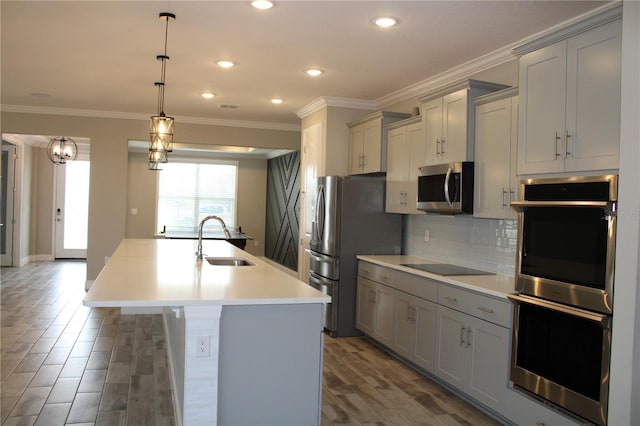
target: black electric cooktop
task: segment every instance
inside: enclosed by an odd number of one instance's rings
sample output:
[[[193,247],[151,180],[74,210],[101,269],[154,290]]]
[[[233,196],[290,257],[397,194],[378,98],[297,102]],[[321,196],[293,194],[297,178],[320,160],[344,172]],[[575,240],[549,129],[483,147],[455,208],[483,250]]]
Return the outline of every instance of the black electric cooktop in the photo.
[[[444,276],[455,275],[496,275],[490,272],[469,268],[463,267],[457,265],[449,264],[402,264],[402,266],[406,266],[411,268],[420,270]]]

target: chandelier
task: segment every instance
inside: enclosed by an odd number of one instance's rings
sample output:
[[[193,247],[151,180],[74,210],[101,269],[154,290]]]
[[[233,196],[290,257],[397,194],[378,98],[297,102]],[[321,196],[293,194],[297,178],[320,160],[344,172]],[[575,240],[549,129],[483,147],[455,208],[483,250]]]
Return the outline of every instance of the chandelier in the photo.
[[[73,140],[73,139],[62,136],[53,138],[49,143],[47,149],[47,155],[52,162],[57,165],[64,165],[68,161],[72,161],[76,159],[78,154],[78,149],[77,145]]]
[[[151,117],[150,128],[149,165],[149,170],[161,170],[160,164],[168,162],[167,153],[173,151],[173,129],[174,121],[173,117],[166,116],[164,112],[164,94],[166,70],[166,62],[170,59],[167,54],[168,25],[170,20],[175,19],[175,14],[167,12],[161,12],[159,15],[160,20],[165,21],[165,29],[164,54],[155,56],[157,60],[161,61],[161,77],[160,81],[154,83],[158,88],[158,114]]]

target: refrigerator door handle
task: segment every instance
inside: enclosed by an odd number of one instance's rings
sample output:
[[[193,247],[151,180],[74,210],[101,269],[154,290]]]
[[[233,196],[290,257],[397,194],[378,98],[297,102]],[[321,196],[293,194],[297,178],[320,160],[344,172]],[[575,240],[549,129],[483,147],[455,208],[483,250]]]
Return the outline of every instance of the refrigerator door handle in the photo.
[[[323,184],[320,184],[318,188],[318,194],[316,202],[316,221],[315,219],[316,234],[319,240],[322,241],[324,234],[325,212],[325,189]]]

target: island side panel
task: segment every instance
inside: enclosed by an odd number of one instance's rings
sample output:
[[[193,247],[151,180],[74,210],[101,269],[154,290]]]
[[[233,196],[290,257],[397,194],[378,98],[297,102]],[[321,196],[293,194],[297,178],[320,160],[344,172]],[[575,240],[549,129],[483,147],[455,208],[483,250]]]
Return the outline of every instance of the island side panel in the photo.
[[[218,424],[231,425],[282,425],[286,424],[313,425],[320,424],[321,408],[322,361],[323,341],[323,304],[312,304],[223,306],[220,328],[220,358],[218,408]]]
[[[182,409],[184,405],[184,376],[185,354],[185,328],[186,322],[181,308],[172,308],[166,307],[162,309],[165,328],[165,336],[167,343],[168,362],[169,366],[173,395],[174,412],[176,417],[176,424],[182,425]]]

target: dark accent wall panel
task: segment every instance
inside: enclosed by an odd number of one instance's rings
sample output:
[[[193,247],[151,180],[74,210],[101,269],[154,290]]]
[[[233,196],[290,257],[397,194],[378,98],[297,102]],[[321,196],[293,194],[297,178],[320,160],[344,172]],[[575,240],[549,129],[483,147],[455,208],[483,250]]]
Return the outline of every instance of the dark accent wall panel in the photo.
[[[267,205],[265,239],[265,256],[270,259],[292,270],[297,271],[298,255],[298,241],[300,174],[300,152],[294,152],[268,160],[267,177]]]

